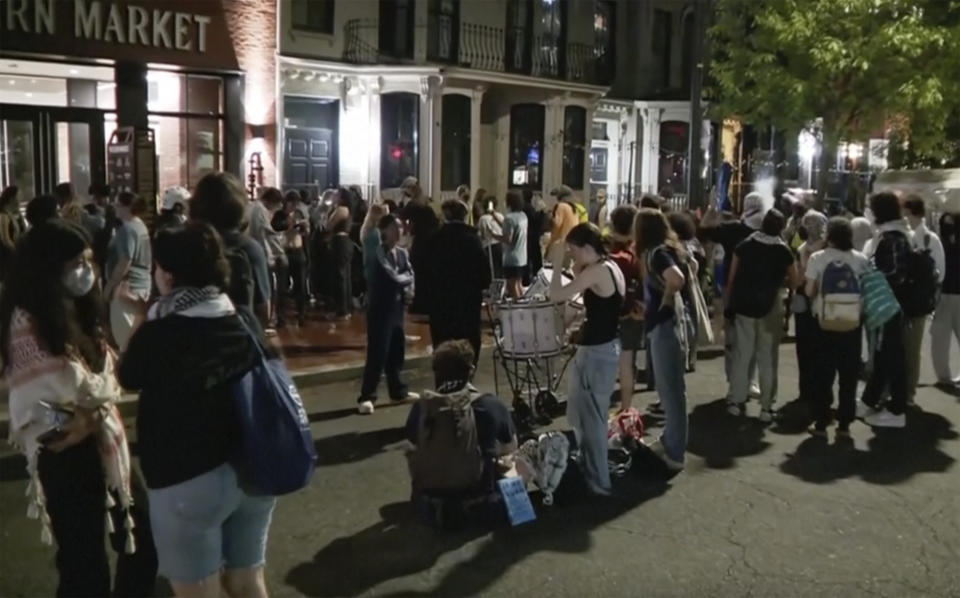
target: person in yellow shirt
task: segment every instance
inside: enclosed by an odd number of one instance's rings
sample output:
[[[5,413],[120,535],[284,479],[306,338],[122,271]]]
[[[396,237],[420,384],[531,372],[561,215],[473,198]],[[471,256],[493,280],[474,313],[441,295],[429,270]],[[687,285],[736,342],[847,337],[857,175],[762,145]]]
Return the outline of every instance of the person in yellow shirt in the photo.
[[[557,198],[557,203],[553,210],[551,234],[547,246],[546,254],[549,255],[550,248],[555,242],[563,243],[571,230],[580,223],[580,219],[577,213],[572,189],[564,184],[551,191],[551,195]]]

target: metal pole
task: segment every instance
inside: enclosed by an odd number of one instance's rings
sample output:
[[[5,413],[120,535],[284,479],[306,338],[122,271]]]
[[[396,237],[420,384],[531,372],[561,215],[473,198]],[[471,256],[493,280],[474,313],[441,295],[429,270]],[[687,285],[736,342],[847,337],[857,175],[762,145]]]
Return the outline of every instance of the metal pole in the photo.
[[[695,0],[694,7],[694,24],[696,33],[694,37],[694,64],[691,72],[687,74],[691,79],[689,144],[688,145],[687,178],[688,204],[691,209],[700,207],[702,203],[702,185],[700,172],[702,168],[703,160],[701,144],[703,116],[701,106],[703,64],[704,60],[704,51],[705,21],[704,8],[705,0]]]

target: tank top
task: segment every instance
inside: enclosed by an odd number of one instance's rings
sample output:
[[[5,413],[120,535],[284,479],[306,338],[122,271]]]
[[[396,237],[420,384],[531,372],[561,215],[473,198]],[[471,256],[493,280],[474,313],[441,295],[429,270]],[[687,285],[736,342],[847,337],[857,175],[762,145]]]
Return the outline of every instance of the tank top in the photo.
[[[616,267],[616,265],[606,259],[603,263],[614,282],[614,293],[608,297],[601,297],[588,288],[583,294],[584,304],[586,311],[586,321],[583,326],[583,334],[580,344],[588,346],[604,344],[617,338],[619,333],[619,321],[622,302],[622,296],[616,284],[616,279],[610,266]]]

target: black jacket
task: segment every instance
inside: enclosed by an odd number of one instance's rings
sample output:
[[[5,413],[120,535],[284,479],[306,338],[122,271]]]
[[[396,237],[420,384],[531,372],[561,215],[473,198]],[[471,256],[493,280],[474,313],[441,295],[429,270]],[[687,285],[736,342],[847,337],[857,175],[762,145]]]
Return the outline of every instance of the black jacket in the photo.
[[[143,473],[148,487],[156,489],[180,483],[207,472],[227,462],[234,452],[236,436],[231,384],[252,368],[257,356],[255,345],[236,315],[213,318],[195,318],[173,315],[144,323],[135,333],[120,364],[119,379],[124,388],[140,392],[137,422],[137,444]]]
[[[488,258],[476,229],[462,222],[448,222],[433,236],[430,253],[431,257],[428,279],[431,317],[449,318],[464,315],[470,315],[471,319],[479,317],[483,291],[490,287],[491,277]]]

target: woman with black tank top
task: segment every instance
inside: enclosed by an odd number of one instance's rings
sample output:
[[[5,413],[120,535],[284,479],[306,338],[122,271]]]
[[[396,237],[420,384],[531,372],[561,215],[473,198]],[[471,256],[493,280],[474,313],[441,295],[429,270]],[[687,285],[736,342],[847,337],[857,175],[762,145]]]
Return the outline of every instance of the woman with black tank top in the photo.
[[[687,315],[691,303],[686,284],[690,276],[687,265],[687,253],[665,216],[658,210],[643,208],[638,213],[634,227],[635,247],[644,269],[644,295],[646,334],[659,398],[666,416],[665,428],[660,438],[649,446],[663,461],[669,471],[675,472],[682,471],[687,440],[687,418],[684,374],[686,370],[688,346]]]
[[[586,320],[582,327],[569,383],[567,415],[573,427],[581,455],[581,466],[589,491],[598,495],[609,495],[611,491],[608,463],[607,422],[611,396],[617,379],[620,349],[619,334],[619,318],[625,291],[625,282],[619,267],[610,259],[602,243],[600,231],[595,225],[583,223],[573,228],[566,237],[566,247],[559,243],[554,245],[550,253],[553,265],[564,263],[567,251],[574,262],[575,279],[564,287],[560,267],[554,267],[549,294],[553,302],[564,302],[582,292],[586,312]]]

